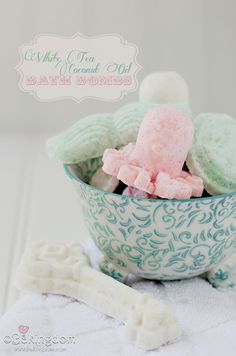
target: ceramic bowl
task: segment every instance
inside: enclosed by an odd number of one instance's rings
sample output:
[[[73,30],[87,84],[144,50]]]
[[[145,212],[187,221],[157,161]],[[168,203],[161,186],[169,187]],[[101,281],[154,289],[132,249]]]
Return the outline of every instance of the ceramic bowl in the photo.
[[[114,274],[121,270],[149,279],[162,280],[172,280],[188,278],[199,275],[211,269],[233,253],[236,248],[236,193],[204,198],[196,198],[189,200],[176,200],[146,199],[119,195],[103,191],[87,184],[91,176],[101,165],[101,158],[96,158],[78,165],[65,165],[65,170],[68,176],[72,179],[80,198],[83,210],[85,221],[91,236],[102,253],[114,268]]]

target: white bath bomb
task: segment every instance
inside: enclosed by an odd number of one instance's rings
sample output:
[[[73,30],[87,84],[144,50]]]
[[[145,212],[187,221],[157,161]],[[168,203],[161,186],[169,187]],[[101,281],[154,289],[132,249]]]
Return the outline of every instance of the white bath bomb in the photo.
[[[176,103],[182,102],[188,103],[188,89],[187,85],[185,81],[178,73],[174,72],[156,72],[152,73],[145,77],[140,86],[139,95],[139,100],[142,102],[161,103],[159,104]]]

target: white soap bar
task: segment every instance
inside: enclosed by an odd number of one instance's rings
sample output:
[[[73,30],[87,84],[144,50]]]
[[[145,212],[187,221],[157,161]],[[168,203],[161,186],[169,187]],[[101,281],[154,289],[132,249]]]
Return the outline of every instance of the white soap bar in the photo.
[[[92,177],[89,183],[91,185],[102,190],[109,192],[114,192],[118,185],[119,185],[119,181],[117,178],[117,177],[106,174],[102,169],[103,168],[101,168],[96,171],[96,172]]]
[[[156,72],[152,73],[145,77],[140,86],[139,93],[139,98],[141,102],[152,103],[166,104],[181,103],[188,103],[188,87],[185,81],[178,73],[174,72]]]
[[[19,289],[25,291],[32,291],[42,293],[48,293],[61,294],[75,298],[87,304],[95,309],[119,320],[125,324],[125,334],[128,340],[133,342],[138,346],[147,350],[158,348],[162,345],[179,339],[181,333],[179,325],[168,306],[164,305],[148,294],[143,294],[92,268],[87,257],[79,244],[51,244],[44,242],[38,242],[30,245],[22,257],[21,262],[17,270],[16,277],[16,284]]]

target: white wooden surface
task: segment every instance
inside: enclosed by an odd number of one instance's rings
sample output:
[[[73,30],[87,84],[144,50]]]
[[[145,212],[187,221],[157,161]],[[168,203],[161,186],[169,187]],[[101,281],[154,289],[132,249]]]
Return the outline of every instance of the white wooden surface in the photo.
[[[20,257],[28,241],[42,239],[50,241],[55,241],[70,240],[75,241],[79,239],[83,239],[87,234],[80,211],[79,202],[73,186],[69,180],[65,175],[62,167],[59,163],[49,160],[45,148],[46,136],[32,135],[27,136],[16,134],[0,134],[0,162],[1,166],[0,175],[0,283],[0,316],[15,301],[18,295],[13,283],[14,273]]]

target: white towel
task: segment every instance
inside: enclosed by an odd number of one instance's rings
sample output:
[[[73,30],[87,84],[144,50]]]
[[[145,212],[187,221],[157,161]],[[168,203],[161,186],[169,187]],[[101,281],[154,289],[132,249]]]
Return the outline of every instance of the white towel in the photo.
[[[19,300],[0,320],[0,355],[35,355],[40,354],[44,355],[83,356],[119,356],[154,356],[236,356],[236,293],[229,290],[218,290],[214,288],[205,280],[198,278],[176,282],[168,282],[162,283],[133,279],[128,280],[135,289],[148,292],[165,303],[169,304],[181,324],[183,332],[181,340],[173,344],[164,346],[160,349],[146,352],[126,342],[123,336],[123,326],[118,322],[90,308],[84,304],[67,297],[51,295],[28,294]],[[66,338],[69,336],[76,337],[75,344],[58,344],[46,347],[40,353],[35,351],[37,346],[28,343],[23,345],[21,353],[15,350],[20,346],[8,343],[13,334],[21,335],[18,329],[20,325],[29,327],[26,337],[33,335],[40,336],[43,341],[46,336],[57,337],[57,341],[62,337]],[[87,252],[92,256],[93,266],[97,266],[97,254],[91,244],[86,246]],[[26,351],[26,347],[31,347],[31,351]],[[236,282],[236,275],[233,276]],[[60,350],[56,350],[57,346]]]

